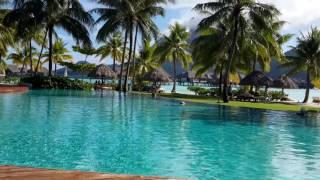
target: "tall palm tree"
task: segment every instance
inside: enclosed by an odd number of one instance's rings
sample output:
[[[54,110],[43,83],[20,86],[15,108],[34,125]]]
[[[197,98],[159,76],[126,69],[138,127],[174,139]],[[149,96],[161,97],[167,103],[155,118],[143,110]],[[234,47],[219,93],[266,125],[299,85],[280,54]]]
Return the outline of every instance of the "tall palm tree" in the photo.
[[[49,76],[52,76],[52,64],[53,36],[55,27],[61,28],[67,32],[79,42],[84,44],[91,45],[91,40],[90,40],[88,31],[86,26],[92,25],[93,20],[90,14],[86,12],[81,4],[78,0],[62,0],[58,1],[52,0],[28,0],[26,1],[20,0],[19,6],[15,9],[9,13],[6,22],[9,24],[17,24],[22,27],[27,23],[21,20],[25,18],[23,17],[28,17],[32,23],[27,26],[29,28],[23,28],[28,30],[32,30],[35,26],[42,27],[47,30],[48,34],[49,56]]]
[[[227,61],[227,56],[228,52],[227,51],[230,41],[230,34],[226,28],[224,24],[219,24],[216,28],[211,27],[199,28],[196,33],[196,38],[191,42],[192,50],[192,54],[194,62],[193,68],[196,72],[196,76],[199,76],[209,71],[213,68],[215,74],[219,74],[219,90],[221,95],[222,91],[223,71],[225,65]],[[236,72],[236,67],[234,62],[230,72]]]
[[[122,38],[120,33],[116,32],[117,33],[113,33],[103,45],[98,48],[96,54],[101,57],[100,61],[104,60],[106,57],[110,56],[113,60],[113,71],[116,71],[116,62],[121,62],[122,52]]]
[[[172,93],[176,93],[176,66],[178,61],[180,61],[185,69],[188,69],[189,64],[192,62],[192,58],[190,52],[189,54],[190,46],[188,42],[189,38],[189,33],[188,33],[186,28],[181,25],[177,23],[174,23],[176,24],[170,26],[170,35],[168,36],[163,36],[158,43],[154,53],[155,57],[159,60],[160,64],[168,60],[173,62],[173,67],[174,73],[173,77],[174,82],[173,86]]]
[[[13,46],[14,42],[13,33],[14,32],[13,29],[6,27],[7,26],[3,24],[3,20],[6,15],[9,11],[5,9],[1,9],[0,12],[0,55],[1,71],[5,71],[6,67],[6,63],[3,61],[2,57],[6,55],[10,46]],[[0,2],[0,7],[3,7],[1,6],[7,2],[3,0],[2,0]]]
[[[125,60],[125,56],[127,47],[128,35],[129,33],[128,28],[129,28],[128,24],[125,20],[126,11],[130,6],[130,4],[128,0],[124,0],[108,1],[100,0],[97,2],[104,6],[92,10],[91,12],[94,13],[98,14],[99,18],[96,20],[95,24],[103,23],[102,27],[98,30],[97,36],[96,38],[98,42],[102,42],[106,41],[110,34],[121,30],[123,31],[125,36],[124,37],[122,52],[121,64],[120,73],[120,78],[118,82],[118,88],[121,92],[123,89],[122,79],[123,77],[123,69]]]
[[[316,28],[312,28],[310,32],[307,34],[302,34],[300,38],[299,36],[297,39],[298,46],[292,48],[296,54],[297,55],[294,57],[288,57],[289,61],[283,65],[283,67],[288,68],[290,68],[290,73],[289,71],[288,75],[293,75],[302,72],[306,72],[306,80],[307,84],[305,96],[303,103],[307,103],[309,99],[309,93],[311,85],[311,80],[317,80],[320,76],[320,31]]]
[[[135,25],[135,29],[132,31],[135,31],[134,38],[132,54],[132,64],[133,68],[131,69],[135,69],[135,63],[137,42],[138,38],[138,34],[139,32],[142,40],[143,41],[149,39],[151,35],[152,36],[156,39],[157,39],[158,33],[158,29],[152,18],[156,16],[164,16],[165,12],[163,7],[160,5],[166,4],[168,0],[142,0],[140,1],[136,1],[135,8],[136,6],[135,14],[133,14],[133,28]],[[132,76],[132,83],[131,81],[132,86],[134,86],[135,76],[135,71],[133,71]],[[127,72],[126,78],[128,78],[128,76],[129,72]]]
[[[52,53],[52,59],[55,67],[54,68],[54,75],[56,75],[57,65],[58,64],[62,62],[68,61],[72,61],[73,58],[72,55],[68,54],[69,52],[67,48],[66,47],[67,44],[62,41],[64,40],[60,39],[57,39],[54,44],[53,46]],[[44,62],[48,62],[49,60],[49,52],[48,52],[44,54],[45,59]]]
[[[249,26],[254,27],[259,27],[259,29],[268,28],[268,22],[271,21],[274,16],[281,13],[272,5],[260,3],[253,0],[218,0],[216,1],[199,4],[195,6],[196,10],[209,16],[202,20],[199,24],[200,27],[206,27],[210,26],[215,25],[221,22],[226,22],[233,25],[229,27],[232,31],[231,45],[229,47],[228,60],[225,68],[224,79],[224,83],[223,98],[224,102],[228,102],[229,77],[228,77],[238,45],[238,39],[241,34],[238,32],[243,32],[243,30]]]
[[[128,90],[128,79],[131,61],[135,57],[134,53],[136,48],[132,45],[137,43],[138,32],[140,32],[142,37],[146,37],[151,35],[155,36],[158,32],[158,28],[153,21],[152,17],[164,14],[164,9],[159,5],[167,2],[167,0],[118,0],[116,1],[97,1],[106,7],[104,7],[95,9],[91,11],[96,13],[100,16],[97,20],[96,23],[104,22],[103,26],[99,30],[97,36],[97,40],[102,41],[106,40],[109,34],[122,29],[125,35],[123,49],[121,64],[119,85],[119,89],[126,91]],[[129,41],[129,52],[126,71],[126,74],[124,82],[124,89],[122,84],[123,66],[124,66],[126,50],[128,41]],[[133,41],[133,32],[135,28],[135,38]]]

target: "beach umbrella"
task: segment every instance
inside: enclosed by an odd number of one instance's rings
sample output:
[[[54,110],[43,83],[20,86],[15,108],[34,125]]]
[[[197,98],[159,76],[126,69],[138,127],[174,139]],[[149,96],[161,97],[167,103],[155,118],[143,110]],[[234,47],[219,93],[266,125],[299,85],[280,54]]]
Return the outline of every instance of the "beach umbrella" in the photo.
[[[157,82],[167,82],[171,81],[170,75],[162,68],[160,68],[162,67],[158,68],[148,73],[146,73],[145,77],[144,75],[144,80],[151,81],[156,83]]]
[[[297,89],[300,87],[296,84],[298,83],[293,82],[295,81],[290,78],[291,77],[285,76],[281,76],[281,77],[273,82],[273,87],[278,88],[282,88],[282,92],[284,92],[284,89]]]
[[[269,87],[272,86],[273,82],[273,79],[269,77],[264,73],[260,71],[254,71],[245,77],[240,81],[240,85],[250,85],[258,87],[261,86]]]
[[[88,76],[94,78],[101,78],[102,80],[106,78],[107,79],[112,79],[116,77],[116,74],[110,67],[103,64],[101,64],[96,67],[94,71],[90,72]]]

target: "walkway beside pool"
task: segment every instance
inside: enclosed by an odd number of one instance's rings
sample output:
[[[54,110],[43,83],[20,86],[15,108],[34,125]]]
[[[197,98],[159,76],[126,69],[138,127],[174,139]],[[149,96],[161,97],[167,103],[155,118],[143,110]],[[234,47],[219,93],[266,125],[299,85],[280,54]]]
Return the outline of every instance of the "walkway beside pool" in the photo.
[[[108,180],[112,179],[127,180],[168,180],[168,178],[152,177],[134,176],[124,175],[102,174],[90,172],[70,171],[54,170],[44,169],[28,168],[24,167],[6,166],[0,166],[0,179],[13,180],[62,180],[60,179],[67,180]]]

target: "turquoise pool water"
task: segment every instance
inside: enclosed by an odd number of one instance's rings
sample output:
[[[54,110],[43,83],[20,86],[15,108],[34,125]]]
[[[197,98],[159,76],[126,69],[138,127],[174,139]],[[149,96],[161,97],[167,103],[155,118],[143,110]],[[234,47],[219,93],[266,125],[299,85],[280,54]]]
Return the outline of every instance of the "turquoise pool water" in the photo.
[[[153,99],[145,96],[133,95],[124,96],[111,92],[101,93],[73,91],[42,91],[38,90],[23,94],[14,94],[0,95],[0,164],[6,164],[24,166],[117,173],[179,177],[193,179],[320,179],[320,121],[318,117],[301,118],[293,113],[213,106],[190,104],[182,106],[177,102],[169,100]]]

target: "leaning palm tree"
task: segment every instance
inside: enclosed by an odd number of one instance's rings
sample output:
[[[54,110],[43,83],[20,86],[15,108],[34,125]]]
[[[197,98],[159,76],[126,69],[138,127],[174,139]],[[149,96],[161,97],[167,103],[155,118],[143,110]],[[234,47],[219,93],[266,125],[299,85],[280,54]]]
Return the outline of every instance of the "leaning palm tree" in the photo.
[[[54,68],[54,75],[56,75],[57,68],[57,64],[62,63],[60,62],[70,61],[68,62],[72,61],[73,58],[72,55],[68,54],[69,52],[67,48],[66,47],[67,44],[62,41],[64,40],[60,39],[57,39],[54,44],[53,46],[52,55],[52,59],[55,67]],[[48,62],[49,60],[49,52],[48,52],[44,54],[45,59],[44,62]]]
[[[294,52],[296,53],[296,57],[288,57],[289,61],[283,65],[283,67],[288,68],[290,68],[290,73],[289,71],[288,75],[293,75],[302,72],[306,72],[306,84],[307,82],[305,97],[303,103],[307,103],[309,99],[309,93],[311,85],[311,81],[320,78],[320,31],[316,28],[312,28],[310,32],[306,35],[302,34],[301,37],[297,38],[298,45],[295,47],[293,47]]]
[[[173,62],[173,68],[174,72],[173,77],[174,82],[173,86],[172,93],[176,93],[176,66],[178,61],[180,61],[185,69],[188,69],[189,64],[192,62],[192,58],[190,52],[189,54],[190,46],[188,42],[189,38],[189,33],[188,33],[186,28],[181,25],[177,23],[174,23],[176,24],[170,26],[170,35],[168,36],[163,36],[163,37],[158,43],[154,53],[155,57],[159,60],[160,63],[163,63],[168,60]]]
[[[228,76],[233,62],[237,47],[239,46],[238,41],[240,34],[243,30],[249,26],[254,27],[259,27],[259,29],[268,28],[269,21],[271,21],[274,16],[281,13],[272,5],[267,4],[259,3],[254,0],[217,0],[215,1],[196,5],[195,9],[205,15],[209,16],[205,18],[199,23],[199,27],[204,27],[213,26],[221,22],[226,22],[231,25],[230,28],[233,32],[232,34],[231,43],[229,47],[228,60],[225,68],[224,79],[224,83],[223,98],[224,102],[229,102],[228,94],[229,84],[229,80]]]
[[[115,73],[116,69],[116,62],[121,62],[122,52],[122,38],[120,33],[116,32],[111,35],[103,45],[98,48],[96,52],[97,56],[101,56],[100,61],[103,61],[106,57],[110,56],[113,60],[113,70]]]
[[[27,26],[26,30],[32,30],[35,26],[42,27],[47,30],[48,35],[49,55],[49,76],[53,75],[52,74],[52,65],[53,61],[52,57],[53,45],[53,36],[55,27],[59,27],[66,31],[74,37],[76,41],[84,44],[91,45],[91,41],[89,35],[86,25],[90,26],[93,21],[91,15],[86,12],[81,4],[78,0],[62,0],[58,1],[50,0],[40,0],[24,1],[22,0],[18,7],[9,13],[6,20],[7,24],[16,25],[23,24],[27,24],[21,20],[25,17],[30,17],[26,20],[33,22],[33,23]]]

